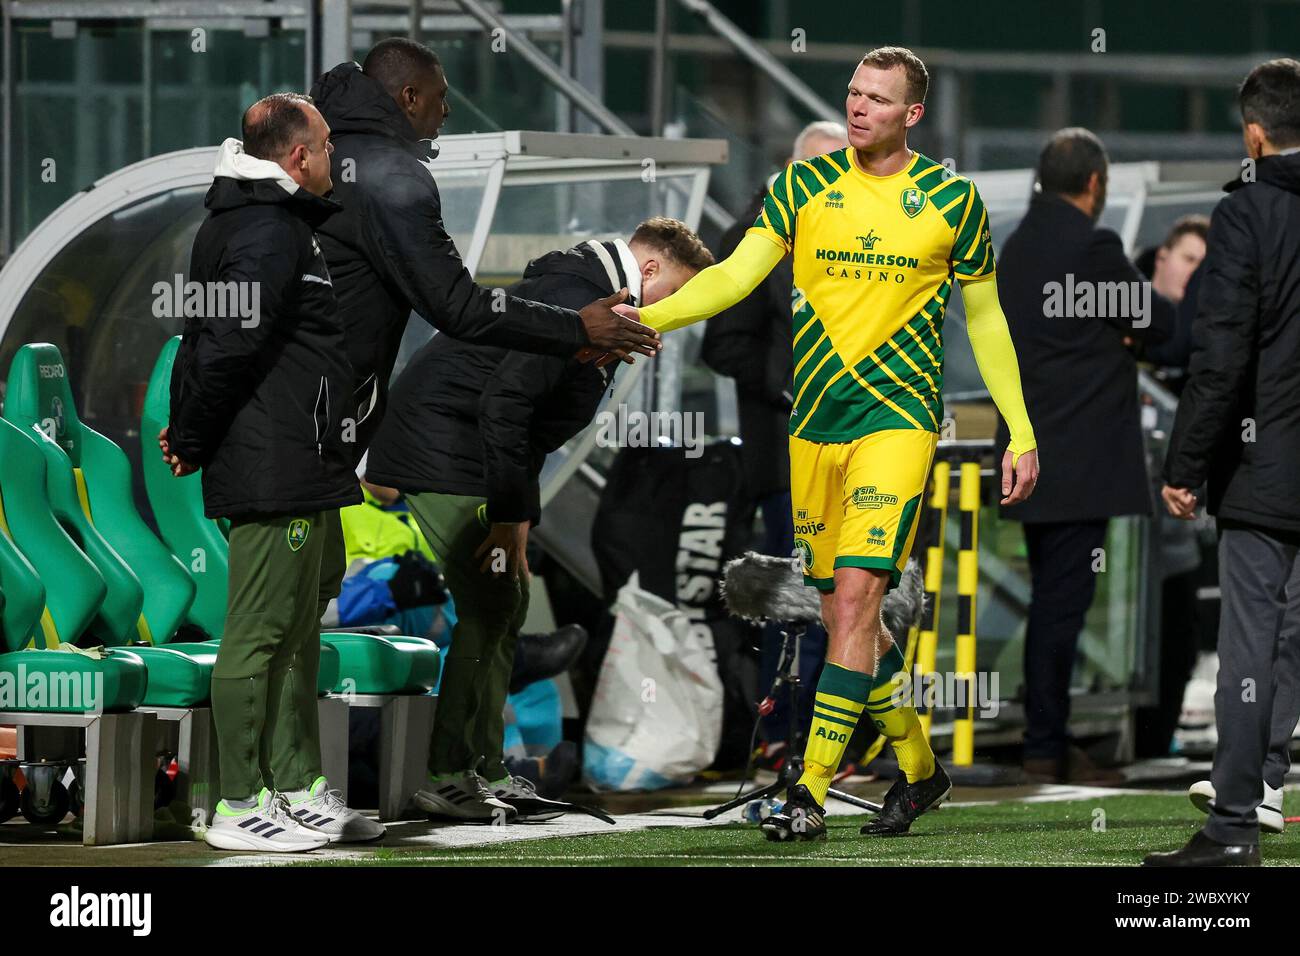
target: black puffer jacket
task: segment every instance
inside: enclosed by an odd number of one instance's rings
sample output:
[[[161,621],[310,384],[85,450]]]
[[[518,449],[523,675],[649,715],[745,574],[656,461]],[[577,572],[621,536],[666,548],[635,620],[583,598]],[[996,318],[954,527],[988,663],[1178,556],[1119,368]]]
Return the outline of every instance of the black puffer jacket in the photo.
[[[540,523],[539,476],[547,455],[586,427],[596,412],[604,392],[612,386],[615,363],[600,369],[568,359],[466,344],[438,334],[411,359],[392,389],[390,410],[369,450],[366,479],[407,492],[438,492],[486,497],[489,521]],[[564,252],[551,252],[529,263],[514,293],[557,305],[588,302],[624,287],[632,288],[616,242],[601,242],[602,256],[589,241]]]
[[[353,380],[329,273],[312,230],[337,210],[337,205],[297,187],[276,164],[247,157],[236,139],[223,143],[214,180],[204,201],[209,213],[194,239],[188,279],[215,291],[217,283],[238,283],[250,308],[255,287],[257,308],[240,311],[213,299],[203,315],[188,317],[171,377],[169,441],[180,459],[200,466],[207,517],[265,516],[325,510],[360,502],[361,497],[342,423]]]
[[[1300,335],[1300,154],[1264,157],[1255,164],[1255,182],[1233,181],[1213,213],[1193,335],[1193,349],[1188,382],[1182,393],[1164,469],[1164,478],[1170,486],[1195,489],[1208,481],[1207,507],[1213,515],[1271,529],[1300,531]]]
[[[427,163],[435,154],[417,135],[390,95],[354,63],[345,63],[320,76],[310,92],[331,129],[333,195],[344,207],[321,231],[322,246],[333,276],[354,373],[359,426],[358,455],[367,445],[382,416],[390,378],[409,316],[413,310],[437,329],[462,341],[567,357],[590,343],[576,311],[510,298],[498,302],[491,290],[477,287],[444,226],[439,192]]]

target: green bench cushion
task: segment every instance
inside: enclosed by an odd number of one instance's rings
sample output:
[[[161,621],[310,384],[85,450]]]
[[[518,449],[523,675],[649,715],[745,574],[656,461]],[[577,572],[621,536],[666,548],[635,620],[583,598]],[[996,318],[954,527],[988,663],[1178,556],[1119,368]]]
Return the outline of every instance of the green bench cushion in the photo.
[[[147,706],[188,708],[203,705],[210,700],[212,670],[216,655],[198,657],[192,656],[180,650],[178,645],[144,646],[135,645],[129,649],[143,660],[148,670],[148,684],[143,703]]]
[[[141,656],[124,649],[110,649],[98,660],[86,655],[58,650],[31,649],[0,654],[0,713],[7,709],[39,712],[80,713],[102,710],[107,712],[131,710],[143,703],[150,682],[149,673]],[[20,695],[19,684],[26,690]]]
[[[318,694],[323,695],[332,691],[339,682],[340,658],[339,652],[332,646],[322,641],[317,684]],[[187,643],[173,643],[166,645],[169,649],[177,650],[205,663],[210,667],[215,664],[216,655],[220,645],[220,640],[210,640],[205,642]]]
[[[339,679],[332,689],[337,693],[380,694],[423,694],[437,683],[440,666],[439,650],[435,643],[423,638],[404,636],[383,637],[375,635],[325,632],[321,635],[322,645],[332,645],[340,655]]]

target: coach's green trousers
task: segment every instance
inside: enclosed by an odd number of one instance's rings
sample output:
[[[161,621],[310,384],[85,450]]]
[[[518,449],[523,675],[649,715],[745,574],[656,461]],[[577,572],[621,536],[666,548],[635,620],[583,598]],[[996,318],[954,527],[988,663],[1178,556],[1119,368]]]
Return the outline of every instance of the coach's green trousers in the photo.
[[[232,521],[229,538],[230,564],[227,617],[212,678],[212,703],[219,753],[221,797],[242,800],[266,787],[286,791],[306,789],[322,774],[316,692],[320,654],[319,621],[327,602],[339,592],[345,561],[338,510],[266,519]]]
[[[432,493],[407,496],[409,507],[440,561],[446,584],[454,599],[457,621],[442,672],[429,755],[429,772],[434,775],[462,773],[476,768],[491,783],[508,775],[503,762],[504,711],[517,641],[528,608],[528,583],[525,576],[480,571],[481,559],[474,556],[489,531],[483,517],[484,498]]]

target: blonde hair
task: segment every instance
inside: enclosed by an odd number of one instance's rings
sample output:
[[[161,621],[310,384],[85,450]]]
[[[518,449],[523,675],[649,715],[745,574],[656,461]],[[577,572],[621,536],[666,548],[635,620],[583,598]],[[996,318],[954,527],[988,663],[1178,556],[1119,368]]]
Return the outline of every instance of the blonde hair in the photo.
[[[714,264],[714,257],[695,232],[682,222],[668,217],[656,216],[643,221],[632,234],[630,244],[640,243],[652,248],[683,266],[697,272]]]
[[[906,76],[906,96],[909,103],[924,103],[928,90],[929,75],[923,62],[909,49],[897,46],[882,46],[869,51],[861,60],[861,64],[880,69],[889,69],[900,65],[904,68]]]

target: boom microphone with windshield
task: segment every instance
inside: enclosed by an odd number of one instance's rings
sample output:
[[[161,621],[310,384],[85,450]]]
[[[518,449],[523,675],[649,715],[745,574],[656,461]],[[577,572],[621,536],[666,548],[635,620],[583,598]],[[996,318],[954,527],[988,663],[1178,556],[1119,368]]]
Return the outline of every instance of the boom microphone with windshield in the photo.
[[[816,590],[804,584],[797,559],[768,556],[751,551],[725,564],[722,591],[729,612],[753,623],[774,622],[792,624],[821,623],[820,600]],[[910,628],[920,623],[924,602],[923,578],[918,562],[912,558],[906,566],[899,585],[884,596],[881,608],[882,618],[891,634],[901,641]]]
[[[798,672],[799,644],[808,625],[822,622],[818,592],[804,584],[798,559],[769,556],[751,551],[725,564],[721,589],[729,613],[755,624],[775,623],[781,627],[782,647],[777,676],[767,697],[757,706],[760,717],[772,712],[778,690],[785,686],[788,697],[790,757],[775,783],[738,795],[734,799],[703,813],[708,820],[747,802],[777,795],[797,779],[802,767],[803,733],[797,722],[800,679]],[[892,635],[905,635],[910,627],[919,622],[924,604],[923,580],[918,563],[912,559],[906,567],[899,586],[886,594],[881,607],[882,618]],[[870,812],[880,812],[880,805],[831,788],[826,795]]]

